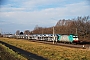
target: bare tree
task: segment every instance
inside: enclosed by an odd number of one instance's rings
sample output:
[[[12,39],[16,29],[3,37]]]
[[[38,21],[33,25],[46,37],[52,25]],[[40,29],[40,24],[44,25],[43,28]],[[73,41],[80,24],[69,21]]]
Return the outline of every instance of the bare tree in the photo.
[[[86,39],[89,34],[90,28],[90,23],[89,16],[85,16],[87,17],[77,17],[79,18],[75,19],[74,24],[78,31],[78,33],[82,39],[83,38]]]
[[[54,28],[55,30],[55,34],[78,34],[79,38],[82,39],[90,39],[90,22],[89,18],[90,18],[89,16],[84,16],[86,17],[78,17],[75,19],[70,19],[72,20],[68,19],[68,20],[63,19],[58,21]],[[46,34],[52,34],[52,30],[53,32],[52,27],[47,27],[49,28],[44,27],[46,28],[41,27],[40,28],[37,24],[35,28],[32,32],[34,33],[32,34],[43,34],[41,33]]]
[[[30,31],[29,30],[25,30],[24,33],[24,34],[29,35],[30,33]]]
[[[20,35],[20,30],[17,30],[16,33],[16,35]]]

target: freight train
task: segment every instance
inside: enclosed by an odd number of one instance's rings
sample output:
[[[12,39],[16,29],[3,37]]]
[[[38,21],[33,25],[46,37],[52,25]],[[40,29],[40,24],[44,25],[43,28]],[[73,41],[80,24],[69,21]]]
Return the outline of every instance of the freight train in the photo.
[[[22,39],[35,40],[41,40],[46,41],[50,41],[63,42],[76,43],[80,42],[79,41],[79,39],[77,35],[72,34],[68,35],[64,34],[53,34],[55,35],[51,34],[34,34],[32,35],[4,35],[3,37],[15,38]]]

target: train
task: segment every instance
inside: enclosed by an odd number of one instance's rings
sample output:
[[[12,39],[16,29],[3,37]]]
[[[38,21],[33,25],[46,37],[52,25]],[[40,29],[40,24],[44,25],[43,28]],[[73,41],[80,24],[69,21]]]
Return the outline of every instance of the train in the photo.
[[[35,34],[31,35],[3,35],[3,37],[13,38],[22,39],[35,40],[48,41],[53,41],[60,42],[64,42],[67,43],[65,42],[74,43],[79,43],[79,40],[78,35],[70,34],[66,35],[68,34],[53,34],[55,35],[51,34]]]
[[[79,39],[77,35],[69,34],[71,35],[64,35],[66,34],[62,35],[58,34],[57,36],[57,40],[61,42],[67,42],[74,43],[78,43],[79,41]]]

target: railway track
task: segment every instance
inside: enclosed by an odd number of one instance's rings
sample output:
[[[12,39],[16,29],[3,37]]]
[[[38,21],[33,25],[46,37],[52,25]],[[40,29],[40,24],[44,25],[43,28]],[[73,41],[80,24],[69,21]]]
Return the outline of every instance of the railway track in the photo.
[[[80,44],[74,45],[76,44],[71,44],[59,43],[58,42],[56,43],[55,41],[54,45],[53,42],[46,41],[42,41],[38,40],[39,41],[35,40],[30,40],[28,41],[35,42],[47,44],[60,46],[63,46],[73,48],[77,48],[86,49],[90,49],[90,45],[88,44],[82,45],[84,44]]]

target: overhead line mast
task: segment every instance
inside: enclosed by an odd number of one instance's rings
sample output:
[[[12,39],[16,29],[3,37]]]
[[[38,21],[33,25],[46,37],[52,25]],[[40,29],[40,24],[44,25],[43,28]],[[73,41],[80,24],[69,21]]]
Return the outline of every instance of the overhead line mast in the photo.
[[[54,25],[53,27],[53,43],[54,45],[55,35],[54,37],[55,34],[54,29]]]

